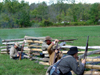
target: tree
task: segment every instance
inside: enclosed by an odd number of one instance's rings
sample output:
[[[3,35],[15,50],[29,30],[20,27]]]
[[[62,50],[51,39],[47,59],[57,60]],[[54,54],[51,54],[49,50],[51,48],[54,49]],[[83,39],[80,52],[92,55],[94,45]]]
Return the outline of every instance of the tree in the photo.
[[[4,3],[0,3],[0,14],[2,12],[3,4]]]
[[[38,15],[41,15],[43,19],[47,19],[49,18],[45,16],[48,14],[48,8],[46,3],[45,2],[41,2],[43,3],[40,3],[36,9],[38,11]]]
[[[98,20],[100,19],[100,4],[99,3],[95,3],[91,6],[90,10],[89,14],[90,12],[90,19],[94,24],[98,24]]]

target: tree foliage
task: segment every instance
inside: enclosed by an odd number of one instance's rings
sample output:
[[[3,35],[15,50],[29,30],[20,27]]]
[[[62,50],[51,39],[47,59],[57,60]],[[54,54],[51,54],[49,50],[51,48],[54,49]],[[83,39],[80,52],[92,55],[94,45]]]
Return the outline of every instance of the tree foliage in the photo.
[[[100,4],[99,3],[95,3],[91,6],[89,14],[91,15],[90,18],[90,19],[93,23],[94,24],[98,24],[98,20],[100,19]]]
[[[51,5],[48,5],[44,2],[35,4],[35,3],[30,4],[30,6],[27,2],[23,2],[25,1],[23,0],[20,2],[17,0],[5,0],[2,2],[0,2],[0,27],[5,28],[5,27],[9,28],[22,27],[29,27],[35,24],[35,25],[37,24],[41,24],[41,22],[43,26],[50,26],[51,24],[53,25],[57,24],[57,23],[62,25],[62,22],[65,26],[65,24],[69,25],[73,24],[71,25],[79,25],[96,24],[100,24],[100,3],[89,4],[83,3],[85,4],[80,3],[76,4],[75,1],[76,0],[57,0],[57,2],[55,5],[52,1]],[[67,3],[64,3],[64,1],[67,1]],[[45,24],[47,25],[44,25]]]

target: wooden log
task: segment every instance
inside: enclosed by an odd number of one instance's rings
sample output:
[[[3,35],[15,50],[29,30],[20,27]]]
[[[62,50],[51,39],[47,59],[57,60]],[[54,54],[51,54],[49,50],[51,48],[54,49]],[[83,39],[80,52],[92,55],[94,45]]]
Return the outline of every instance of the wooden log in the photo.
[[[100,75],[100,71],[84,71],[84,75]],[[74,75],[75,74],[76,75],[73,71],[71,71],[72,75]]]
[[[87,58],[86,61],[91,62],[100,62],[100,58],[93,59]],[[82,58],[82,60],[83,60],[83,59]]]
[[[1,46],[0,48],[7,48],[7,46],[5,46]],[[8,47],[12,47],[10,46],[8,46]]]
[[[7,49],[2,49],[0,50],[3,51],[7,51]],[[27,49],[29,47],[24,47],[24,49]],[[11,48],[8,49],[9,51],[10,49]]]
[[[46,38],[44,37],[36,37],[28,36],[23,37],[27,40],[36,39],[44,40]]]
[[[1,44],[8,45],[6,44],[12,45],[16,43],[16,42],[5,42]],[[24,41],[21,41],[17,42],[17,43],[22,44],[23,42]]]
[[[85,68],[92,69],[96,69],[100,70],[100,65],[86,65]]]
[[[29,50],[36,51],[42,51],[42,49],[37,49],[33,48],[29,49],[31,48],[24,48],[24,50],[26,50],[31,51]]]
[[[8,39],[2,40],[2,42],[6,42],[17,41],[23,41],[25,39],[23,38],[19,39]]]
[[[0,48],[7,48],[7,46],[0,46]],[[14,45],[8,45],[9,48],[13,46]],[[26,47],[28,45],[26,44],[23,46]]]
[[[29,40],[25,40],[25,42],[32,43],[41,43],[42,45],[43,41],[37,41]]]
[[[1,51],[1,53],[6,53],[8,51],[4,50],[6,51]],[[20,53],[22,51],[17,51]],[[22,52],[26,52],[28,51],[24,51]]]
[[[100,71],[86,71],[85,70],[84,75],[100,75]]]
[[[29,50],[36,51],[42,51],[42,49],[31,49]]]
[[[43,54],[48,54],[48,51],[42,51]],[[62,51],[62,53],[66,54],[68,52],[66,51]]]
[[[1,49],[1,53],[2,52],[6,51],[7,53],[7,49]],[[10,50],[10,49],[9,48],[9,50]]]
[[[49,57],[49,54],[46,54],[43,56],[48,57]]]
[[[49,65],[49,63],[47,62],[40,61],[39,64],[45,65]]]
[[[97,53],[100,53],[100,50],[93,50],[95,51],[91,51],[87,53],[87,56]],[[79,60],[83,58],[84,56],[84,54],[80,55],[79,56]]]
[[[45,61],[49,61],[49,58],[42,58],[36,57],[32,57],[32,59],[35,59]]]
[[[28,47],[34,47],[41,48],[43,46],[32,45],[28,45]]]
[[[34,55],[40,56],[40,53],[31,53]]]
[[[88,49],[100,49],[100,46],[88,46]],[[61,48],[68,48],[75,47],[75,46],[69,45],[64,45],[66,46],[61,46]],[[87,47],[83,46],[76,46],[79,50],[80,49],[85,49]]]
[[[95,59],[95,57],[92,57],[88,56],[87,59]]]
[[[85,51],[80,51],[77,53],[81,54],[84,54]],[[100,52],[96,52],[98,53],[93,53],[96,54],[100,54]],[[89,51],[87,52],[91,52],[93,51]]]
[[[7,52],[1,52],[1,54],[7,54]]]

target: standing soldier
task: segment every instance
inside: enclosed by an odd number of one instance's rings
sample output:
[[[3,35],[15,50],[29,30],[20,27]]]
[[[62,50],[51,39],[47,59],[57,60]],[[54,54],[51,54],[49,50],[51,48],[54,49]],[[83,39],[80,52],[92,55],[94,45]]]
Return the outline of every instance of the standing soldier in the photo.
[[[47,36],[45,39],[45,41],[42,45],[42,50],[44,51],[48,51],[49,57],[50,58],[49,63],[51,65],[55,63],[56,61],[57,63],[57,59],[58,60],[63,56],[62,52],[58,51],[60,50],[59,44],[57,48],[56,49],[57,43],[60,41],[58,39],[54,39],[56,40],[52,42],[51,40],[52,40],[50,36]]]

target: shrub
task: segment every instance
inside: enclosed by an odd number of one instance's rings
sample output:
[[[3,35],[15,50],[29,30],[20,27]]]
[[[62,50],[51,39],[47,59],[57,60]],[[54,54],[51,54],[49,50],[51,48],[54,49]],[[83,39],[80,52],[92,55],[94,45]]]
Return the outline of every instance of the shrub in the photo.
[[[48,20],[44,20],[39,24],[42,26],[52,26],[54,24]]]

